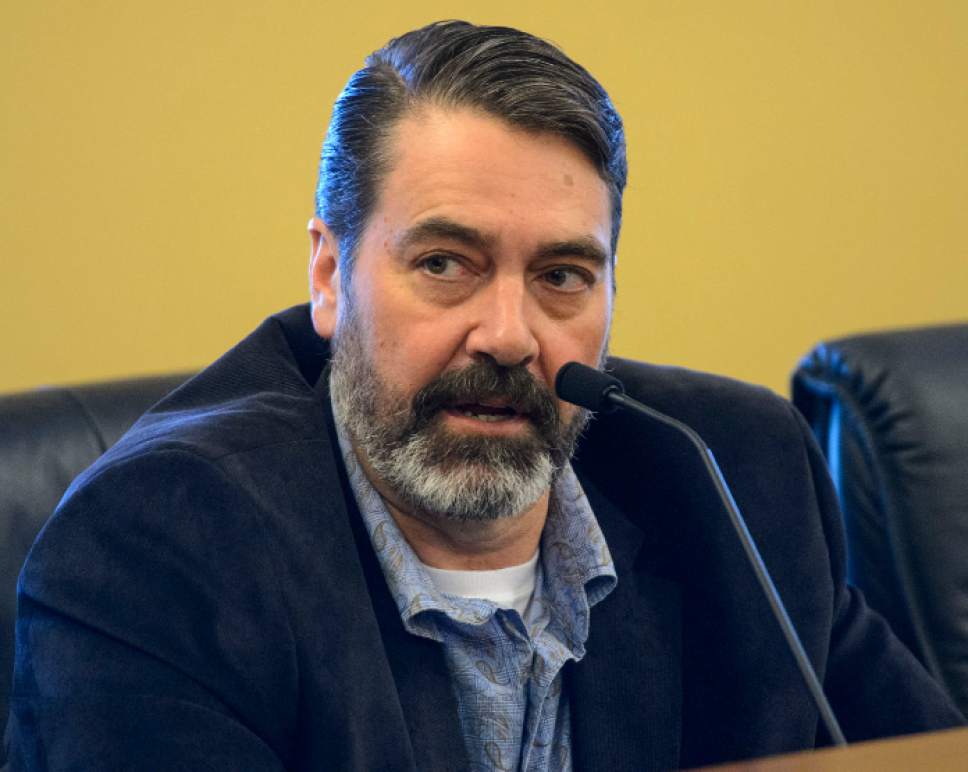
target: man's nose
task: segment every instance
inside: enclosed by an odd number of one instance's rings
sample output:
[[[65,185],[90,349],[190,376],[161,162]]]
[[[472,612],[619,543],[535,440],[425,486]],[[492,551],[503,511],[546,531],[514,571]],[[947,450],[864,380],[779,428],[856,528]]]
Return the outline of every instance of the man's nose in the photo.
[[[475,358],[486,353],[502,366],[527,365],[537,357],[539,349],[531,318],[533,310],[528,307],[529,300],[523,280],[507,277],[497,277],[487,292],[482,293],[478,298],[475,323],[467,338],[466,345],[468,354]]]

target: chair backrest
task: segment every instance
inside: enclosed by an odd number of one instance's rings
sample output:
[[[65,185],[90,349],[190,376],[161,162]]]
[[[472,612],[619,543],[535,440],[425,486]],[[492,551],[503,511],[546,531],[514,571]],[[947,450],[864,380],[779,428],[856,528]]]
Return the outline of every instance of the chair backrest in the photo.
[[[0,396],[0,737],[7,718],[12,676],[17,578],[30,546],[72,480],[118,439],[145,410],[187,379],[190,373],[117,381],[74,387],[46,388],[23,393]]]
[[[793,401],[809,421],[827,457],[842,506],[847,535],[849,577],[957,703],[968,716],[968,324],[953,325],[858,335],[819,344],[803,359],[793,376]]]

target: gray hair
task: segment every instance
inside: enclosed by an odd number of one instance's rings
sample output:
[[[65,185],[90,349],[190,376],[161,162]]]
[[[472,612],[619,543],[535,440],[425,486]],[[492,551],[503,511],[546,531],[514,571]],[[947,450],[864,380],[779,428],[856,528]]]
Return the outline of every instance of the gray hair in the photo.
[[[552,44],[527,33],[506,27],[478,26],[462,21],[443,21],[403,34],[369,56],[364,67],[352,75],[337,99],[322,150],[316,194],[316,215],[325,222],[339,241],[341,271],[349,274],[362,233],[372,212],[382,180],[389,170],[388,139],[397,122],[419,103],[476,108],[526,130],[554,133],[570,141],[590,160],[608,187],[611,203],[611,251],[614,258],[621,223],[622,195],[628,177],[623,122],[604,89],[588,72]]]

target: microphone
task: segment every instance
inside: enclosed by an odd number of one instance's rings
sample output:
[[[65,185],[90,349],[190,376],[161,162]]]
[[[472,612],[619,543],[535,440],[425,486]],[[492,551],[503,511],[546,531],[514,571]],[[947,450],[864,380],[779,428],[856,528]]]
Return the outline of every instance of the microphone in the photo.
[[[605,373],[577,362],[568,362],[560,369],[555,380],[556,394],[563,400],[593,411],[608,412],[623,408],[675,429],[689,439],[699,454],[757,579],[825,726],[835,745],[847,746],[844,736],[796,631],[735,500],[711,450],[697,433],[686,424],[645,405],[626,395],[621,381]]]

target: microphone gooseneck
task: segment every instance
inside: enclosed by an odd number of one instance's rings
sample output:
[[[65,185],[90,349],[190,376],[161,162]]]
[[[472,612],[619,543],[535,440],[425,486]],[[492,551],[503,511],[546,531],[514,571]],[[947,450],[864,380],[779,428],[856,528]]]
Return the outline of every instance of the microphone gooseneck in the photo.
[[[756,577],[827,730],[836,745],[846,746],[846,740],[796,631],[735,500],[710,448],[691,427],[626,395],[622,383],[612,376],[577,362],[569,362],[560,369],[555,380],[555,389],[559,398],[590,410],[602,412],[623,408],[675,429],[689,439],[698,452]]]

